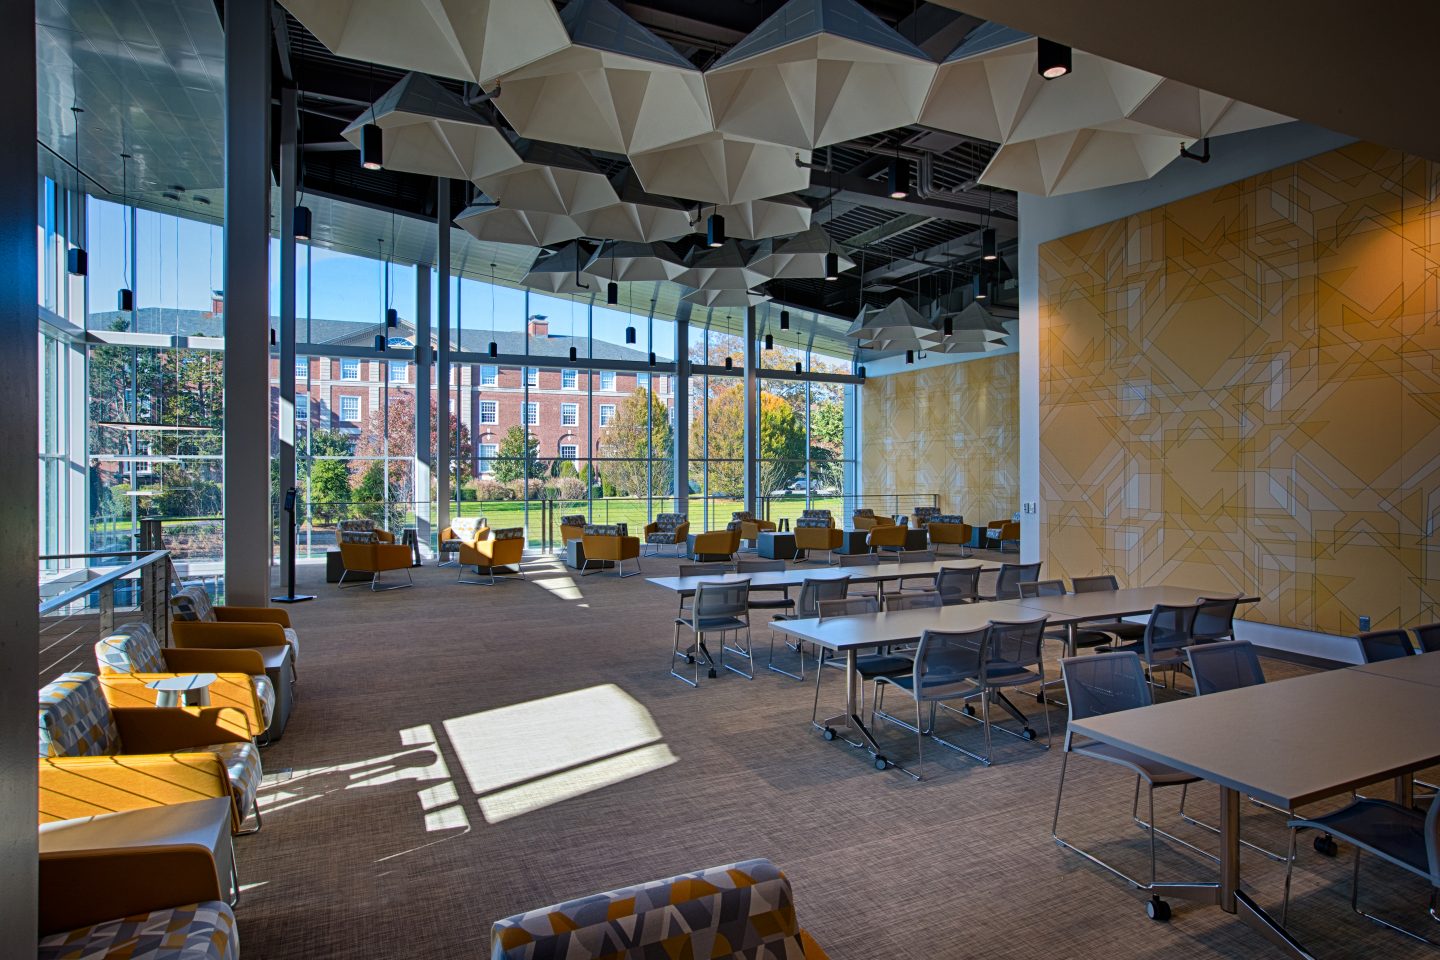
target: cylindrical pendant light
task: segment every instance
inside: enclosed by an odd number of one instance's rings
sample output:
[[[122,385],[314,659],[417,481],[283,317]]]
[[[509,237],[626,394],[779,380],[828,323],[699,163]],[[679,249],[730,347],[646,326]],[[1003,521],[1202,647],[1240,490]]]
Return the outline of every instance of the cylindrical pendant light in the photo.
[[[397,309],[391,307],[386,309],[386,324],[387,328],[398,328],[398,313]]]
[[[825,253],[824,262],[824,280],[831,281],[838,279],[839,270],[838,261],[838,255],[833,252]]]
[[[988,298],[988,286],[987,279],[982,272],[974,275],[972,279],[972,284],[973,296],[975,300],[984,300]]]
[[[88,253],[78,243],[67,251],[67,272],[73,275],[84,276],[88,273]],[[76,195],[78,199],[83,193],[79,151],[79,118],[84,109],[77,106],[71,107],[75,122],[74,147],[75,160],[74,165],[76,173]],[[75,205],[74,228],[72,239],[79,236],[80,229],[81,205],[78,201]]]
[[[498,357],[498,344],[493,340],[488,343],[488,355],[492,358]]]
[[[779,325],[781,330],[786,330],[790,329],[790,316],[788,310],[784,310],[782,309],[780,313]]]
[[[803,373],[803,364],[797,360],[794,365],[794,371],[798,374]]]
[[[385,352],[386,344],[386,337],[382,334],[376,334],[374,340],[374,347],[377,353],[381,353]]]
[[[865,380],[866,376],[866,367],[862,365],[858,367],[857,373],[860,380]]]
[[[988,262],[994,262],[997,258],[997,239],[995,229],[987,227],[981,231],[981,259]]]
[[[118,291],[117,300],[117,309],[121,312],[129,312],[134,310],[134,295],[132,290],[128,288],[122,288]]]
[[[131,312],[134,308],[134,294],[128,283],[131,275],[130,262],[130,253],[133,238],[129,229],[132,218],[128,196],[128,160],[132,156],[127,153],[122,153],[122,181],[124,194],[122,209],[126,218],[124,234],[125,251],[123,259],[123,284],[117,293],[117,309],[121,312]]]
[[[768,351],[773,350],[774,346],[773,335],[768,333],[764,336],[764,349]]]
[[[297,205],[294,210],[293,229],[294,238],[298,240],[310,240],[312,233],[312,211],[304,205]]]
[[[614,281],[610,281],[607,285],[606,292],[606,299],[607,305],[614,305],[618,304],[619,296],[618,284]]]
[[[911,168],[909,159],[897,156],[893,158],[890,165],[888,179],[889,197],[893,199],[903,199],[909,196],[911,181]]]
[[[942,321],[943,327],[943,331],[946,336],[949,336],[953,334],[953,316],[949,314],[945,314]]]
[[[1072,69],[1072,52],[1071,47],[1037,36],[1037,71],[1042,78],[1052,80],[1069,74]]]
[[[578,354],[576,346],[570,346],[568,353],[569,362],[573,363],[577,361]]]
[[[657,361],[656,355],[654,352],[650,352],[648,358],[649,366],[654,367]]]
[[[383,134],[381,128],[373,122],[362,125],[361,136],[361,166],[369,170],[381,170],[383,165]]]
[[[637,334],[635,326],[627,326],[625,333],[625,343],[628,345],[634,345],[637,341]]]
[[[905,356],[905,361],[907,365],[915,363],[915,354],[913,350],[907,350]]]
[[[722,247],[726,239],[724,217],[714,212],[706,220],[706,238],[707,246],[714,248]]]
[[[730,356],[726,356],[724,360],[724,367],[727,369],[733,369],[733,358]]]

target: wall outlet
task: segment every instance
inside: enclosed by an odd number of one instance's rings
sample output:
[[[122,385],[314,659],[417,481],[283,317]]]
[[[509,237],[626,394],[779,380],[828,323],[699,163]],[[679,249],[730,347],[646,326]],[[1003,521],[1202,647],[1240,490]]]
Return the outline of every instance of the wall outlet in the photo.
[[[1371,630],[1371,617],[1367,615],[1368,616],[1360,616],[1358,619],[1359,624],[1358,628],[1360,632],[1367,632]]]

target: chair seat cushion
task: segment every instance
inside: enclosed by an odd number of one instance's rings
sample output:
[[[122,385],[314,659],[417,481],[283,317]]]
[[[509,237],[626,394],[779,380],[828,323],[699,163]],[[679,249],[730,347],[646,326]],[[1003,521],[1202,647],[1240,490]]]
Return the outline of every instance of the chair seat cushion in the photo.
[[[652,544],[662,544],[669,545],[677,542],[675,533],[672,531],[668,532],[662,531],[649,533],[646,538],[646,542]]]
[[[235,918],[230,906],[220,901],[207,901],[104,922],[76,930],[44,937],[38,942],[38,960],[101,960],[105,958],[132,960],[237,960],[239,952]]]
[[[1104,743],[1092,743],[1075,748],[1073,752],[1096,759],[1116,764],[1128,769],[1155,785],[1173,785],[1197,782],[1199,778],[1161,763],[1147,759],[1118,747]]]
[[[267,728],[270,724],[273,716],[276,697],[274,687],[269,677],[264,675],[259,675],[251,678],[254,691],[262,709],[262,719]]]
[[[225,766],[230,779],[237,806],[242,818],[254,809],[256,794],[263,775],[259,751],[251,742],[213,745],[204,749],[220,757]]]
[[[914,668],[914,661],[909,657],[885,654],[870,654],[857,657],[856,668],[858,673],[867,679],[879,676],[893,676],[912,673]],[[825,666],[843,669],[847,665],[844,657],[835,657],[824,660]]]
[[[745,621],[734,617],[719,617],[717,618],[704,618],[699,621],[698,628],[703,631],[747,629],[748,626]],[[687,626],[696,626],[691,620],[676,618],[675,623]]]
[[[752,609],[786,609],[794,607],[794,599],[781,597],[775,598],[757,599],[752,596],[748,601],[748,606]]]

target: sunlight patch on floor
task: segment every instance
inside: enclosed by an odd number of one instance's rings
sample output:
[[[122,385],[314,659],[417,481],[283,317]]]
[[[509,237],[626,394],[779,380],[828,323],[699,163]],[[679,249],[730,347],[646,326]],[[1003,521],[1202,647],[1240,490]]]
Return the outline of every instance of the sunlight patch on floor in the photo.
[[[578,600],[584,598],[582,593],[575,582],[569,575],[562,572],[556,572],[539,575],[531,575],[529,579],[557,597],[564,600]]]

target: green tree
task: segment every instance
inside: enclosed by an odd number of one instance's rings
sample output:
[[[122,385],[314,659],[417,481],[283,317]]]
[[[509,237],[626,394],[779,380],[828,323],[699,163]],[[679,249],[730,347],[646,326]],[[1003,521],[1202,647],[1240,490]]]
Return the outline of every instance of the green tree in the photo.
[[[821,399],[813,403],[811,409],[811,444],[810,455],[812,484],[817,487],[839,487],[843,480],[841,462],[844,456],[844,406],[842,397],[834,396]]]
[[[378,521],[383,517],[385,500],[387,495],[384,466],[382,461],[371,461],[364,470],[354,490],[354,499],[356,503],[352,511],[362,517],[367,517]]]
[[[741,496],[744,488],[744,385],[736,383],[712,388],[709,404],[709,472],[711,491],[715,494]],[[761,495],[767,495],[791,480],[805,457],[805,433],[803,419],[789,402],[774,394],[762,393],[760,397],[760,455],[759,482]],[[697,452],[705,449],[705,425],[702,418],[696,416],[691,423],[690,450]]]
[[[311,508],[315,520],[325,524],[345,517],[345,505],[350,499],[349,464],[352,448],[349,438],[339,431],[327,430],[313,430],[310,437],[308,453],[301,447],[297,470],[299,476],[308,477]]]
[[[494,462],[493,471],[494,479],[505,484],[522,479],[525,475],[525,461],[529,461],[528,475],[533,478],[545,476],[545,463],[538,458],[539,438],[533,435],[528,436],[525,430],[517,425],[510,428],[503,439],[498,452],[499,459]]]
[[[620,495],[646,496],[648,484],[652,495],[668,496],[672,486],[671,452],[673,448],[673,435],[666,406],[646,388],[639,388],[619,403],[614,417],[601,434],[599,445],[602,456],[608,460],[606,480],[613,483]],[[648,460],[654,452],[653,464]]]

